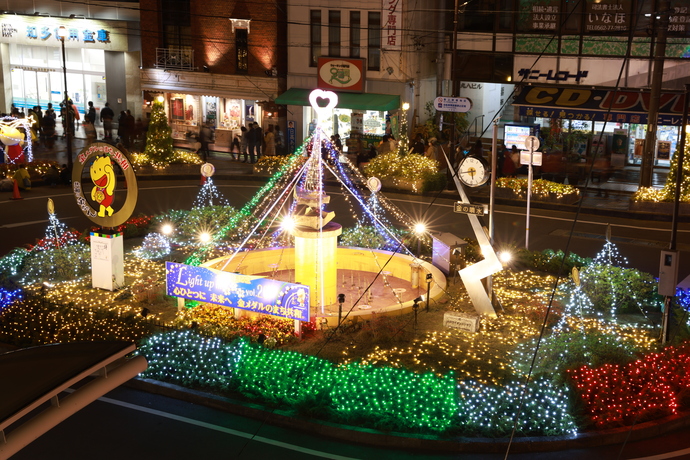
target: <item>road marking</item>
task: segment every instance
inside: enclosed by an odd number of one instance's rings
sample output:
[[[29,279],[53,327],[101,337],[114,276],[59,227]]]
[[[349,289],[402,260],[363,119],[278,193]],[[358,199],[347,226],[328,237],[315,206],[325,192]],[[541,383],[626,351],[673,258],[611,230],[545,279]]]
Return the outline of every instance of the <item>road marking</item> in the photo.
[[[127,408],[178,421],[189,424],[239,437],[244,438],[294,451],[328,459],[339,460],[357,460],[357,459],[324,452],[311,449],[259,436],[255,436],[251,434],[185,417],[153,409],[152,409],[106,397],[102,397],[97,400]]]
[[[39,220],[35,221],[32,221],[22,222],[10,224],[0,225],[0,228],[14,228],[24,226],[38,224],[47,223],[50,221],[48,220]],[[69,217],[65,217],[60,219],[61,220],[75,219],[78,216],[73,216]]]
[[[645,457],[641,457],[630,459],[628,460],[661,460],[675,458],[684,455],[690,454],[690,448],[677,451],[656,455]]]
[[[639,226],[619,224],[611,223],[610,225],[613,227],[625,228],[639,230],[649,230],[667,232],[671,232],[670,228],[643,227]],[[559,221],[572,222],[573,218],[565,218],[532,214],[530,218],[536,218]],[[499,214],[514,215],[516,216],[525,217],[526,213],[522,212],[507,211],[495,210],[494,213]],[[590,224],[606,226],[610,224],[606,222],[589,221],[580,219],[576,222],[579,224]],[[397,199],[393,198],[388,200],[393,201],[415,204],[429,204],[425,202],[401,199]],[[453,208],[455,204],[433,203],[434,206]],[[678,233],[690,233],[690,229],[678,229]],[[632,218],[628,218],[629,220],[633,220]]]

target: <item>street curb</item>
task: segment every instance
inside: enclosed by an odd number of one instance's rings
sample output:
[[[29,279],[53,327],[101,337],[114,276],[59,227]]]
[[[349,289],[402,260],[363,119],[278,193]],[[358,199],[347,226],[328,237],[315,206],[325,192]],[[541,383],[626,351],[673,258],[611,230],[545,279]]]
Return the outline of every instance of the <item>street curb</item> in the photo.
[[[284,410],[270,409],[253,403],[234,400],[226,397],[185,388],[174,384],[141,378],[135,378],[124,384],[131,388],[196,404],[258,420],[273,426],[295,429],[311,434],[354,443],[383,448],[408,449],[419,451],[431,451],[447,453],[505,453],[509,446],[511,453],[549,452],[611,445],[653,438],[678,429],[690,427],[690,411],[658,420],[639,424],[633,427],[624,427],[580,434],[572,436],[536,437],[515,437],[512,442],[507,438],[468,438],[464,437],[444,438],[431,435],[420,435],[385,432],[309,419]]]

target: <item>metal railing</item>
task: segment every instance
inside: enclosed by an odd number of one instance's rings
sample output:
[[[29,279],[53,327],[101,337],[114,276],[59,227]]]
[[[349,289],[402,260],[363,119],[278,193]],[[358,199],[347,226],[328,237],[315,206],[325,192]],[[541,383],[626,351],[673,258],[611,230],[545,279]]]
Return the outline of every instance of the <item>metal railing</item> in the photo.
[[[156,53],[156,60],[155,67],[158,68],[174,70],[195,70],[194,65],[194,53],[192,49],[176,48],[157,48]]]

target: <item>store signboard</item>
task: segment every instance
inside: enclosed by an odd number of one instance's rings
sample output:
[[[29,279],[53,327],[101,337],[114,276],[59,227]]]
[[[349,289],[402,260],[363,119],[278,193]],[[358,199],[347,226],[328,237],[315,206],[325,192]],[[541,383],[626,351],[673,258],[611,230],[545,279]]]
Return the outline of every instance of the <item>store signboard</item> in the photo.
[[[514,100],[513,105],[519,106],[520,115],[525,116],[591,121],[607,121],[611,122],[643,124],[647,122],[651,96],[649,91],[640,91],[596,89],[550,85],[524,86]],[[684,95],[680,93],[666,93],[662,92],[659,99],[659,112],[658,125],[680,125],[682,118]]]
[[[556,0],[520,0],[520,11],[519,20],[520,30],[526,30],[555,31],[559,29],[560,13],[560,1]]]
[[[245,275],[207,268],[171,262],[166,262],[166,294],[172,296],[265,314],[302,321],[309,321],[309,286],[285,282],[257,276]]]
[[[291,154],[295,152],[296,144],[296,134],[295,121],[289,120],[287,127],[287,142],[288,152]]]
[[[62,26],[67,29],[67,36],[65,42],[65,48],[82,48],[99,49],[111,51],[128,51],[128,30],[126,21],[113,21],[57,18],[40,16],[5,15],[0,15],[0,43],[11,43],[25,45],[36,45],[56,47],[61,47],[61,40],[58,34],[58,29]]]
[[[617,32],[624,32],[628,30],[630,19],[631,21],[631,4],[630,0],[587,0],[586,4],[585,25],[585,29],[587,33],[596,32],[604,33]]]
[[[318,60],[318,80],[317,87],[321,89],[363,93],[365,89],[365,72],[364,59],[344,58],[334,58],[320,57]]]
[[[401,32],[403,25],[402,20],[403,0],[382,0],[382,26],[383,34],[382,49],[389,51],[400,51],[402,48],[402,36]]]

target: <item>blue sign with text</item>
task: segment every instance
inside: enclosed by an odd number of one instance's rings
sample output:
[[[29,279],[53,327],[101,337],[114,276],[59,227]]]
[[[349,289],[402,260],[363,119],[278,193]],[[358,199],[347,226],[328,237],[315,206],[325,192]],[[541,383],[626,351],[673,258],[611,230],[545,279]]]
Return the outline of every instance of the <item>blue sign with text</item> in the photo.
[[[309,321],[309,286],[285,282],[257,276],[245,275],[206,268],[170,262],[166,262],[166,291],[167,295],[234,308],[272,315],[302,321]]]

